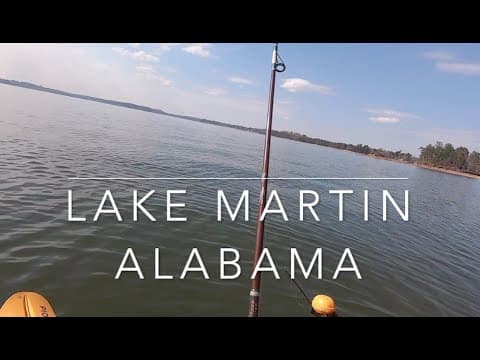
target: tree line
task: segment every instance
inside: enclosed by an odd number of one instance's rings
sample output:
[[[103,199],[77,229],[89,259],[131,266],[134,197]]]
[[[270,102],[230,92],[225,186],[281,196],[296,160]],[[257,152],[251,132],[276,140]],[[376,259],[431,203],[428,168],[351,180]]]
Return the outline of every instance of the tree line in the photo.
[[[434,145],[430,144],[420,148],[421,152],[418,162],[424,164],[439,167],[461,171],[470,173],[480,175],[480,153],[474,151],[470,152],[467,148],[462,146],[455,148],[451,143],[443,144],[442,142],[438,142]]]
[[[430,144],[420,148],[420,156],[417,158],[410,153],[399,150],[397,151],[386,150],[382,148],[375,148],[362,144],[350,144],[338,142],[334,142],[318,138],[313,138],[306,135],[290,131],[279,131],[273,130],[272,135],[278,137],[344,150],[382,158],[412,163],[416,163],[470,173],[476,175],[480,175],[480,153],[475,151],[470,152],[467,148],[462,146],[455,148],[452,144],[448,143],[444,145],[442,142],[438,142],[434,145]],[[259,132],[263,133],[263,130],[255,129]]]
[[[411,153],[406,153],[400,150],[398,151],[392,151],[381,148],[373,148],[367,145],[361,144],[350,144],[338,142],[334,142],[318,138],[312,138],[306,135],[290,131],[280,131],[272,130],[272,135],[278,137],[290,139],[292,140],[310,143],[318,145],[330,147],[343,150],[350,151],[367,155],[371,155],[384,158],[408,162],[412,162],[414,158]]]

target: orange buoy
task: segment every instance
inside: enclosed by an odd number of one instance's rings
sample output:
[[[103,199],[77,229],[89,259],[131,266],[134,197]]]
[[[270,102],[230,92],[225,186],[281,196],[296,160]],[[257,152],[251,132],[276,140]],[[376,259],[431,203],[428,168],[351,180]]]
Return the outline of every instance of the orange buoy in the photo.
[[[42,295],[34,292],[17,292],[8,298],[0,309],[0,317],[57,317],[51,305]]]
[[[326,295],[316,295],[313,299],[311,303],[313,311],[317,314],[321,316],[335,316],[336,312],[336,308],[334,300],[330,297]]]

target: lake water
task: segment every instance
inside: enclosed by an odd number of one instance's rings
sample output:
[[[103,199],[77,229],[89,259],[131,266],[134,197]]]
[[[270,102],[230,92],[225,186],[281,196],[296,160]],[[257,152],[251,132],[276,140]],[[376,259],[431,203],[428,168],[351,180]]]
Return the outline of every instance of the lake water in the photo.
[[[49,299],[59,315],[72,316],[154,315],[179,316],[246,316],[248,309],[251,265],[260,182],[256,180],[68,180],[75,177],[260,177],[264,137],[261,135],[8,86],[0,85],[0,300],[4,301],[12,292],[24,290],[38,291]],[[280,271],[281,279],[277,280],[270,274],[263,274],[260,316],[309,316],[309,307],[282,269],[289,267],[290,247],[296,247],[307,262],[316,247],[323,248],[323,279],[310,278],[300,282],[313,293],[325,293],[336,299],[339,316],[480,316],[480,181],[427,170],[315,145],[272,138],[271,177],[407,177],[409,180],[272,180],[268,189],[277,189],[290,218],[287,223],[278,215],[268,215],[266,225],[265,242]],[[251,191],[251,220],[216,222],[216,190],[222,188],[232,201],[237,200],[244,189]],[[240,250],[242,274],[237,280],[220,280],[218,264],[220,247],[232,247]],[[410,220],[406,223],[390,206],[387,222],[383,222],[381,192],[385,188],[403,206],[403,190],[410,190]],[[321,201],[317,208],[320,223],[307,216],[304,222],[299,221],[298,192],[301,188],[319,191]],[[199,274],[189,274],[185,280],[178,279],[192,247],[199,249],[211,277],[208,281]],[[96,224],[91,220],[106,189],[112,191],[124,220],[121,224],[111,215],[103,215]],[[127,247],[133,247],[146,278],[140,281],[132,272],[113,280]],[[176,195],[175,201],[186,201],[186,208],[174,210],[173,215],[189,217],[186,223],[166,222],[166,189],[187,189],[187,196]],[[135,188],[142,194],[157,190],[145,205],[158,220],[152,223],[141,214],[138,222],[132,221],[132,192]],[[351,249],[363,278],[359,280],[351,273],[343,273],[334,281],[332,275],[345,247]],[[161,248],[161,272],[175,274],[175,280],[154,280],[154,247]],[[344,221],[338,222],[338,197],[327,193],[335,189],[353,189],[355,194],[345,196]],[[67,191],[73,190],[75,215],[88,217],[86,223],[67,222]],[[370,192],[370,221],[363,221],[363,192],[367,188]]]

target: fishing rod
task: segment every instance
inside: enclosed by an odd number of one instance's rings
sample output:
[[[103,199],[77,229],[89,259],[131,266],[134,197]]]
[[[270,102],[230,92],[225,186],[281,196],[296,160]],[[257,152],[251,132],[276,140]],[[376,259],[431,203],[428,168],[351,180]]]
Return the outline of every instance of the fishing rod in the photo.
[[[261,183],[261,189],[258,214],[255,246],[254,255],[253,268],[256,266],[263,248],[264,236],[264,219],[262,222],[261,216],[265,208],[268,181],[271,137],[274,98],[276,74],[278,72],[280,73],[285,71],[286,67],[278,53],[278,43],[275,43],[273,51],[270,88],[266,127],[265,134],[265,140],[263,161]],[[257,272],[252,282],[250,294],[249,317],[257,317],[259,312],[259,304],[261,277],[261,272]]]
[[[272,60],[271,77],[266,127],[261,183],[261,189],[257,222],[256,237],[254,253],[253,269],[257,266],[259,259],[263,249],[265,220],[261,219],[266,203],[269,170],[270,150],[273,111],[275,87],[276,73],[283,73],[287,68],[278,53],[278,43],[275,43],[273,51]],[[304,296],[307,301],[311,304],[313,312],[321,316],[331,316],[335,314],[335,303],[331,297],[324,295],[318,295],[313,298],[309,297],[299,283],[292,279]],[[257,317],[259,312],[260,289],[261,281],[261,272],[257,271],[255,276],[252,280],[250,295],[249,310],[248,317]]]

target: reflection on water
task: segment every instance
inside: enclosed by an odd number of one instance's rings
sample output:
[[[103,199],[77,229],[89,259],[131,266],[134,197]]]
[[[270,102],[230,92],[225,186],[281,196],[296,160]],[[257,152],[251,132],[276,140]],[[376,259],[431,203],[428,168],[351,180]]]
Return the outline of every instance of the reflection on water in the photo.
[[[25,290],[39,291],[49,297],[59,315],[247,315],[249,282],[260,181],[238,180],[216,180],[204,181],[162,180],[74,181],[67,178],[76,176],[93,177],[259,177],[264,138],[259,135],[59,96],[0,85],[0,261],[1,301],[14,291]],[[281,280],[275,280],[271,274],[264,274],[262,284],[261,315],[308,316],[304,300],[281,269],[289,266],[290,247],[296,247],[306,259],[311,257],[315,248],[323,248],[323,280],[309,279],[302,283],[314,292],[331,294],[336,300],[340,315],[398,315],[415,316],[480,315],[479,245],[480,221],[480,182],[318,146],[274,138],[272,142],[271,177],[409,177],[403,181],[354,181],[338,180],[272,181],[269,189],[279,191],[290,219],[285,223],[280,216],[272,215],[267,219],[265,243],[280,269]],[[245,188],[251,192],[251,221],[216,221],[216,189],[223,189],[230,199],[238,199]],[[219,280],[219,250],[223,246],[240,250],[242,276],[235,280]],[[404,222],[393,210],[383,223],[381,192],[384,188],[402,203],[404,189],[410,190],[410,222]],[[305,222],[299,222],[298,192],[301,188],[318,191],[321,200],[317,210],[321,221],[316,222],[307,214]],[[176,209],[172,215],[189,217],[186,223],[166,222],[166,189],[186,189],[186,209]],[[145,280],[137,280],[133,273],[114,281],[114,276],[127,247],[133,247],[145,275]],[[199,274],[191,274],[184,280],[177,279],[193,246],[199,249],[212,279],[206,280]],[[106,189],[110,189],[125,220],[120,223],[107,214],[94,224],[92,217]],[[158,219],[155,223],[140,215],[138,223],[132,220],[132,193],[134,189],[145,195],[151,189],[157,192],[148,201],[148,209]],[[332,281],[332,275],[345,247],[351,248],[363,277],[360,281],[352,274],[344,274]],[[353,189],[355,194],[345,195],[344,222],[338,222],[338,197],[327,194],[330,189]],[[88,217],[86,223],[67,222],[67,189],[73,190],[75,214]],[[154,280],[154,247],[161,250],[160,271],[176,275],[174,280]],[[363,222],[363,192],[366,188],[370,193],[370,221]]]

